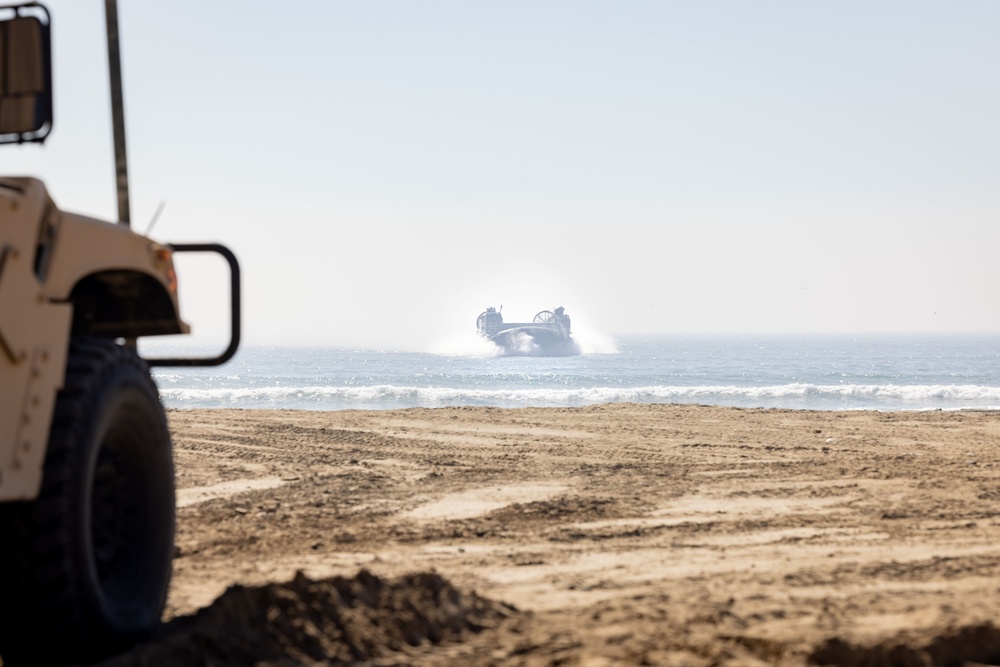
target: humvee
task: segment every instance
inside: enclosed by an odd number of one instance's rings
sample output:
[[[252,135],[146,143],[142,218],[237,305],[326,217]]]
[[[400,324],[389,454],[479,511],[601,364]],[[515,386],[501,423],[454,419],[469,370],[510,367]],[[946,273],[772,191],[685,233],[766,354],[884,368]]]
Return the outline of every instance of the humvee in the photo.
[[[96,660],[147,636],[159,624],[169,585],[174,544],[174,476],[170,435],[150,366],[218,365],[235,355],[240,335],[239,266],[233,253],[220,244],[162,244],[130,230],[116,0],[105,0],[118,192],[118,222],[106,222],[63,210],[37,177],[0,175],[0,656],[5,667]],[[36,3],[0,6],[0,144],[44,143],[53,128],[51,25],[49,10]],[[174,254],[181,252],[215,252],[229,262],[231,282],[230,344],[220,355],[208,358],[142,359],[137,352],[137,338],[190,332],[180,316]]]

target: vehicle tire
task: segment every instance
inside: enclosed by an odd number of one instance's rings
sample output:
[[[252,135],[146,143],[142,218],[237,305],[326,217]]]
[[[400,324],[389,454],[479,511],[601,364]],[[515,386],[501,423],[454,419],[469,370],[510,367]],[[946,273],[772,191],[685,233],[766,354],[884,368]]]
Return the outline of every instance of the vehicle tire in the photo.
[[[147,366],[132,349],[106,339],[74,337],[70,347],[64,388],[58,393],[39,496],[31,502],[5,504],[0,515],[0,529],[4,543],[0,557],[0,652],[4,667],[91,661],[120,651],[151,633],[160,621],[169,585],[173,547],[175,500],[172,451],[164,412]]]

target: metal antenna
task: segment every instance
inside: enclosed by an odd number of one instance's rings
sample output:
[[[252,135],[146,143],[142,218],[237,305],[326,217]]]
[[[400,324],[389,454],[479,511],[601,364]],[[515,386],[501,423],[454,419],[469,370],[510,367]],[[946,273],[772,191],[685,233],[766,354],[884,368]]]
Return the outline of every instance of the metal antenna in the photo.
[[[130,209],[126,151],[122,79],[120,55],[117,4],[117,0],[105,0],[106,23],[112,114],[114,138],[115,163],[119,221],[126,226],[130,226]]]
[[[148,226],[143,235],[148,237],[154,226],[158,220],[165,206],[165,200],[161,200]]]

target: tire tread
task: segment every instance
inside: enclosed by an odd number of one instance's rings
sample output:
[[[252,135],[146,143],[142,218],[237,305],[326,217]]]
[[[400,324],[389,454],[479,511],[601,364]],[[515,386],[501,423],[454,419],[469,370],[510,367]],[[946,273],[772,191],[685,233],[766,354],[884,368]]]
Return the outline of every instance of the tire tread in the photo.
[[[32,502],[0,504],[0,529],[8,546],[0,550],[0,649],[4,666],[23,664],[61,664],[68,660],[90,659],[116,649],[119,638],[107,636],[107,630],[96,626],[83,599],[80,568],[74,562],[73,515],[78,472],[84,464],[86,442],[97,418],[94,411],[102,399],[102,389],[123,373],[155,401],[164,435],[168,432],[157,388],[150,375],[147,364],[131,350],[108,339],[80,337],[71,340],[64,385],[57,398],[45,460],[40,495]],[[39,626],[45,627],[45,635],[60,638],[48,647],[31,640]],[[171,480],[171,514],[174,494]],[[165,446],[170,447],[167,433]]]

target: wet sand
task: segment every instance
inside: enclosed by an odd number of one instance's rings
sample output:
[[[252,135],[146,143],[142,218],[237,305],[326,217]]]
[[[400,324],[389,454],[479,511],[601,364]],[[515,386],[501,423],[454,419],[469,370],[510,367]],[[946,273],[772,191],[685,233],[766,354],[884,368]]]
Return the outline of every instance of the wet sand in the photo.
[[[562,409],[456,408],[328,412],[203,410],[170,411],[178,481],[178,554],[167,616],[187,615],[210,604],[232,584],[251,586],[290,581],[298,570],[311,579],[367,573],[393,580],[406,574],[435,572],[459,590],[514,608],[502,618],[434,644],[409,647],[386,664],[596,665],[941,664],[1000,660],[1000,633],[990,623],[1000,615],[1000,412],[823,412],[622,404]]]

